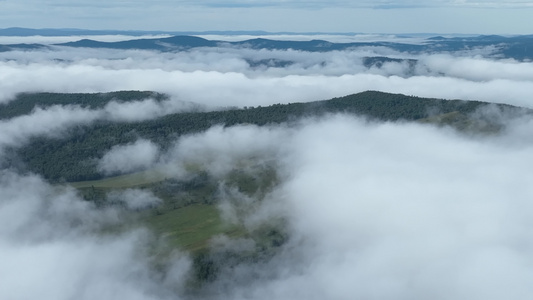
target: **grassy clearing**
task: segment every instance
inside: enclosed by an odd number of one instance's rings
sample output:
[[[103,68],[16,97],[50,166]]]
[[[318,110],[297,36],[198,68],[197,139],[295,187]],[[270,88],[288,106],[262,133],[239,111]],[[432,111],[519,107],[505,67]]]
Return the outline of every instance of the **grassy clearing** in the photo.
[[[136,187],[152,183],[161,181],[165,179],[165,175],[161,172],[156,170],[148,170],[146,171],[129,174],[106,178],[101,180],[85,181],[75,182],[69,183],[72,187],[80,189],[81,188],[109,188],[120,189]]]
[[[175,246],[185,250],[194,252],[203,249],[208,246],[209,240],[214,236],[224,234],[234,238],[245,234],[244,229],[237,226],[226,223],[221,219],[220,214],[216,206],[203,204],[194,204],[181,208],[157,213],[144,219],[146,225],[167,238],[171,246]]]
[[[251,235],[245,229],[243,225],[230,224],[222,219],[216,204],[219,196],[219,185],[237,188],[237,192],[260,201],[277,182],[277,175],[274,167],[261,164],[255,165],[251,160],[231,171],[222,178],[214,178],[200,168],[189,167],[189,173],[194,174],[182,180],[167,178],[162,171],[152,170],[98,180],[69,183],[71,187],[77,188],[82,197],[104,207],[108,205],[107,198],[107,193],[121,189],[136,188],[148,190],[164,201],[159,205],[142,211],[129,211],[136,225],[146,226],[167,240],[170,247],[193,252],[197,252],[208,248],[210,239],[215,236],[223,234],[231,238],[238,238]],[[266,231],[253,239],[260,241],[264,240],[260,235],[265,235],[270,240],[270,233]],[[237,200],[234,205],[242,205]],[[246,207],[240,209],[246,213]]]
[[[111,191],[132,188],[141,188],[150,190],[163,200],[162,204],[147,211],[131,212],[132,215],[138,215],[139,225],[144,225],[165,238],[171,247],[193,252],[205,249],[209,244],[209,240],[214,236],[223,234],[232,237],[240,237],[246,233],[242,227],[224,222],[216,205],[207,204],[216,189],[215,181],[200,182],[199,184],[179,185],[177,190],[162,190],[160,185],[165,183],[165,176],[160,172],[150,170],[142,172],[113,177],[100,180],[69,183],[69,185],[77,189],[86,200],[105,205],[106,194]]]
[[[258,263],[269,260],[289,238],[283,216],[276,217],[264,222],[253,229],[246,229],[243,220],[263,201],[267,201],[267,196],[279,182],[275,161],[266,164],[263,160],[246,159],[236,164],[234,168],[221,176],[216,176],[196,165],[187,166],[188,176],[184,178],[168,178],[162,173],[153,170],[93,181],[76,182],[69,185],[78,189],[80,196],[102,208],[112,206],[123,207],[124,219],[119,225],[103,228],[102,234],[111,234],[126,231],[132,228],[144,227],[152,230],[155,234],[153,242],[147,248],[154,269],[164,273],[175,250],[188,252],[192,260],[191,275],[186,284],[191,293],[201,291],[205,283],[212,281],[222,274],[224,269],[236,267],[243,263]],[[140,189],[150,192],[163,201],[155,206],[148,206],[140,210],[128,210],[122,201],[127,201],[131,199],[117,200],[108,196],[108,192],[124,190],[131,188]],[[220,234],[232,239],[246,238],[248,247],[218,247],[210,242]],[[237,217],[234,223],[224,220],[217,206],[221,201],[232,206]]]

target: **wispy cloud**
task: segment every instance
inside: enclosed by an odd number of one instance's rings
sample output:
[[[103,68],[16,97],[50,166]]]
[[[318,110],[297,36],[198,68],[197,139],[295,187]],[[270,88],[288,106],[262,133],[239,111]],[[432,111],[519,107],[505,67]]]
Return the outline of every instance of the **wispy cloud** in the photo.
[[[152,166],[158,157],[159,151],[158,146],[147,140],[138,140],[134,143],[125,145],[116,145],[101,158],[98,163],[98,169],[105,174],[116,174],[125,173],[142,170]]]
[[[110,210],[99,210],[89,203],[78,198],[74,190],[60,190],[49,185],[41,179],[34,175],[23,176],[4,170],[0,170],[0,255],[4,258],[0,262],[0,278],[3,283],[0,287],[0,297],[27,299],[33,298],[50,299],[113,299],[118,296],[133,299],[163,299],[170,289],[156,279],[157,275],[150,267],[150,260],[142,251],[143,246],[154,241],[149,233],[143,229],[108,235],[97,234],[104,226],[121,222],[116,211]],[[169,270],[168,279],[179,288],[185,277],[190,264],[186,256],[177,256]],[[32,288],[28,290],[27,285],[31,284]]]

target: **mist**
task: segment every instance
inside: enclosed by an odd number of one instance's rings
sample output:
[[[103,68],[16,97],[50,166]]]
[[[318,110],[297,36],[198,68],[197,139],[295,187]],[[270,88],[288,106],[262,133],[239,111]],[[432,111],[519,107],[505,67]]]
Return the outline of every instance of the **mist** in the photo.
[[[17,93],[30,91],[67,92],[105,92],[117,90],[151,90],[161,92],[183,101],[192,102],[215,109],[222,106],[253,106],[302,101],[320,100],[367,90],[376,90],[427,97],[473,100],[511,104],[530,107],[527,98],[532,87],[533,67],[532,62],[521,62],[494,56],[494,47],[476,48],[456,53],[436,53],[416,54],[394,51],[385,47],[364,47],[343,51],[311,52],[288,50],[256,50],[244,48],[196,48],[188,51],[172,52],[162,52],[139,50],[89,49],[52,46],[46,50],[9,51],[0,53],[1,83],[0,102],[11,101]],[[387,57],[398,60],[370,66],[364,64],[365,57]],[[415,61],[414,65],[405,60]]]
[[[15,117],[7,120],[0,120],[0,153],[7,147],[19,147],[25,145],[31,138],[44,137],[59,139],[68,136],[70,130],[76,127],[93,124],[97,121],[132,122],[148,120],[177,112],[196,111],[203,109],[197,104],[183,101],[175,98],[171,98],[160,101],[150,98],[136,101],[123,102],[119,99],[110,101],[102,109],[92,109],[81,107],[77,105],[53,105],[45,108],[37,107],[29,114]],[[129,172],[141,166],[148,166],[157,154],[157,147],[148,141],[140,142],[133,145],[125,146],[117,146],[104,157],[107,166],[102,168],[102,172],[109,173],[117,172],[126,161],[125,158],[132,159],[133,164],[129,166]],[[132,150],[147,153],[145,158],[140,160],[128,155]],[[117,159],[121,160],[122,164],[113,163]],[[3,158],[0,154],[0,162]],[[136,153],[136,158],[140,154]]]
[[[425,298],[454,299],[479,298],[498,299],[510,293],[518,300],[532,294],[530,257],[532,249],[529,236],[532,189],[530,183],[531,140],[524,141],[520,133],[531,130],[531,121],[514,120],[504,136],[470,138],[454,131],[425,125],[394,123],[371,123],[352,116],[338,115],[320,119],[305,120],[295,127],[277,127],[263,128],[252,126],[212,129],[205,133],[180,139],[173,153],[175,160],[196,161],[218,176],[231,168],[227,159],[244,159],[254,152],[260,160],[277,160],[283,180],[260,205],[241,216],[248,227],[273,217],[287,219],[290,239],[277,255],[260,265],[242,263],[235,269],[224,270],[224,276],[205,287],[206,298],[258,299],[323,298],[346,299],[356,297],[391,299]],[[150,284],[175,296],[175,291],[150,276],[150,267],[136,253],[143,241],[150,241],[148,234],[135,231],[111,238],[100,237],[93,232],[102,222],[120,222],[120,213],[95,211],[88,202],[81,202],[72,190],[55,190],[36,176],[22,176],[3,170],[2,183],[2,226],[3,277],[7,283],[0,294],[61,299],[72,297],[87,299],[96,295],[104,299],[125,296],[149,299]],[[113,198],[134,197],[131,208],[158,202],[152,195],[128,191]],[[178,286],[185,281],[188,263],[185,255],[179,258],[179,276],[166,279]],[[35,281],[40,283],[30,291],[16,288]],[[246,247],[246,241],[236,241],[234,247]],[[55,274],[53,283],[46,279],[50,271]],[[226,202],[222,202],[221,209],[228,209]],[[224,248],[234,244],[226,240]],[[72,271],[81,275],[71,278]]]
[[[232,147],[243,150],[269,140],[277,146],[262,154],[277,159],[284,181],[262,201],[249,206],[254,200],[230,190],[225,196],[232,201],[219,204],[224,215],[234,223],[238,218],[250,229],[269,219],[284,218],[288,221],[289,240],[273,258],[259,264],[243,264],[223,270],[218,279],[205,287],[206,298],[257,299],[348,299],[359,298],[404,299],[421,298],[454,299],[480,298],[499,299],[508,295],[520,300],[532,294],[530,258],[533,244],[529,242],[529,233],[532,189],[530,185],[531,140],[524,142],[518,133],[531,129],[531,122],[521,119],[510,121],[506,135],[472,138],[450,129],[403,123],[378,124],[350,116],[337,115],[319,119],[305,120],[295,128],[276,127],[267,129],[250,126],[211,130],[205,134],[182,140],[182,149],[189,143],[209,148],[220,140],[232,140]],[[220,172],[226,162],[211,159],[196,149],[197,159],[206,161],[210,169]],[[235,156],[234,152],[222,145],[216,148],[221,158]],[[232,207],[248,205],[245,215],[236,216]],[[239,240],[230,245],[246,249],[251,241]],[[219,247],[228,248],[228,242],[223,240]],[[246,139],[250,132],[254,131],[255,139]]]
[[[360,116],[340,114],[297,120],[289,124],[260,126],[244,125],[229,127],[217,125],[204,132],[177,137],[165,150],[146,138],[114,146],[100,157],[93,157],[101,174],[110,175],[157,169],[169,178],[189,178],[191,165],[217,180],[217,207],[222,219],[250,233],[267,224],[282,225],[286,239],[276,250],[258,260],[232,261],[223,256],[226,252],[245,253],[256,246],[254,239],[215,236],[209,246],[222,262],[218,275],[194,292],[187,286],[194,272],[192,255],[183,249],[169,247],[167,240],[148,228],[132,225],[125,210],[141,210],[158,205],[163,201],[146,189],[134,188],[111,192],[106,198],[121,205],[98,206],[67,185],[51,184],[36,174],[5,168],[0,171],[0,299],[420,299],[530,299],[533,294],[532,196],[533,141],[530,136],[533,124],[527,115],[510,115],[491,108],[476,112],[505,126],[500,132],[489,134],[463,133],[449,127],[407,122],[375,122]],[[0,162],[6,158],[3,148],[24,146],[32,137],[64,138],[70,129],[99,121],[128,122],[154,119],[175,112],[236,106],[254,106],[326,99],[367,90],[375,90],[449,99],[470,99],[532,107],[533,67],[531,63],[491,57],[489,49],[474,49],[471,53],[414,55],[373,48],[321,53],[235,49],[203,49],[173,53],[55,48],[47,50],[0,52],[0,102],[14,101],[18,92],[105,92],[119,90],[150,90],[169,94],[169,98],[160,102],[150,98],[132,102],[113,101],[99,110],[70,105],[35,109],[29,114],[0,121]],[[275,169],[278,180],[268,189],[248,194],[232,187],[225,177],[237,168],[252,177],[266,168]],[[389,62],[379,66],[364,66],[363,57],[380,56],[418,60],[414,68],[405,62]],[[293,62],[283,67],[265,64],[254,67],[248,62],[272,59]],[[165,267],[161,267],[160,254],[164,254]]]
[[[148,140],[139,139],[134,144],[120,145],[115,145],[99,160],[98,165],[99,171],[107,175],[113,174],[128,173],[145,169],[153,165],[157,158],[159,150],[157,145]]]
[[[120,212],[112,210],[98,210],[91,204],[78,198],[74,190],[58,190],[34,175],[23,176],[4,170],[0,174],[1,201],[0,206],[0,253],[3,258],[0,262],[0,297],[11,299],[95,299],[113,299],[125,297],[131,299],[165,299],[164,281],[154,272],[150,271],[150,259],[146,252],[148,245],[157,241],[145,230],[132,230],[124,233],[96,234],[106,226],[120,223]],[[169,267],[175,276],[185,278],[189,263],[186,255],[177,255]]]

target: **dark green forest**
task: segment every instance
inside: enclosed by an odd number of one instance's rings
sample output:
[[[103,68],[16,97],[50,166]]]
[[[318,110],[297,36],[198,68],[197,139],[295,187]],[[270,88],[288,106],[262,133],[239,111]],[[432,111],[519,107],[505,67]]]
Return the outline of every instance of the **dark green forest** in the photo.
[[[45,108],[55,105],[78,105],[84,108],[88,108],[93,109],[102,108],[113,99],[122,102],[137,101],[150,98],[160,101],[167,98],[167,96],[159,93],[144,91],[116,91],[118,92],[100,93],[22,93],[17,95],[15,99],[7,103],[0,104],[0,119],[6,119],[31,113],[31,111],[37,107]]]
[[[179,136],[201,132],[215,125],[231,126],[241,124],[265,125],[284,124],[290,125],[305,117],[314,117],[335,113],[343,113],[364,116],[373,121],[411,121],[420,120],[431,122],[431,115],[444,115],[452,113],[456,123],[464,127],[468,120],[468,116],[487,103],[472,101],[431,99],[372,91],[360,93],[327,100],[303,103],[278,104],[262,107],[246,107],[239,109],[230,109],[206,112],[182,112],[147,121],[128,123],[102,121],[69,129],[63,138],[54,138],[38,137],[32,139],[22,147],[9,149],[10,154],[8,164],[27,171],[38,173],[53,182],[69,182],[102,179],[103,175],[96,170],[96,159],[100,158],[114,145],[130,143],[140,138],[148,139],[165,149]],[[165,95],[151,92],[131,91],[99,94],[59,94],[49,93],[21,94],[14,100],[0,108],[0,116],[5,119],[29,113],[37,106],[44,107],[56,104],[74,104],[93,109],[102,107],[111,100],[124,101],[133,101],[151,97],[160,101],[166,99]],[[503,108],[512,109],[513,107],[506,105],[497,105]],[[437,121],[450,120],[450,116]]]

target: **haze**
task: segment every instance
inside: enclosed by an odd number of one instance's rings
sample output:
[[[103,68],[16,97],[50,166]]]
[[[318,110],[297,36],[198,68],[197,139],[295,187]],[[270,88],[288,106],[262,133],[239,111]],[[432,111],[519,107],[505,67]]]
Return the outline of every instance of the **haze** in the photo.
[[[171,1],[167,0],[149,1],[87,1],[83,0],[67,1],[2,0],[0,4],[0,27],[62,28],[160,30],[181,31],[198,30],[264,30],[274,32],[351,32],[374,33],[456,33],[479,34],[529,34],[532,30],[530,19],[533,8],[531,2],[510,0],[502,1],[444,1],[440,0],[350,1],[341,0],[329,1],[301,1],[297,0],[283,1]]]

